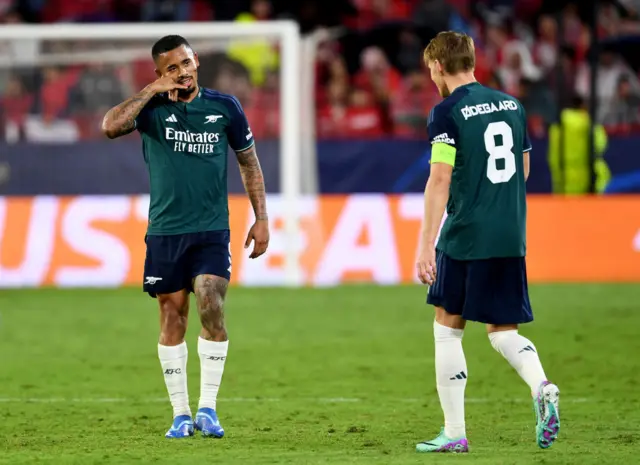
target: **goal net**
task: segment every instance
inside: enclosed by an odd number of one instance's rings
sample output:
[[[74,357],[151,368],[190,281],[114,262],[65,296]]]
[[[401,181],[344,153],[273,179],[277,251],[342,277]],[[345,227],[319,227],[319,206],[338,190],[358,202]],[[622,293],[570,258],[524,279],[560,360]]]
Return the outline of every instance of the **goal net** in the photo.
[[[152,44],[163,35],[176,34],[186,38],[200,59],[199,85],[237,96],[244,109],[257,145],[269,196],[272,236],[269,258],[262,260],[247,260],[243,247],[245,235],[254,218],[232,152],[229,156],[229,187],[232,234],[233,280],[246,285],[298,285],[301,281],[298,264],[298,202],[300,197],[301,99],[300,33],[294,21],[245,23],[213,23],[3,26],[0,30],[0,87],[1,91],[0,214],[0,287],[36,285],[70,286],[139,284],[144,253],[141,247],[148,205],[148,177],[137,132],[111,142],[100,133],[101,119],[108,109],[134,94],[156,78],[150,52]]]

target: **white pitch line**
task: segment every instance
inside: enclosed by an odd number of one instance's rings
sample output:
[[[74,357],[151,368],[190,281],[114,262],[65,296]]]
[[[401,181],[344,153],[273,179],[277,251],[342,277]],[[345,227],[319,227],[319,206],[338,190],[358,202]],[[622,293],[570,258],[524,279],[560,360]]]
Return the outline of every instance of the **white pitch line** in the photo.
[[[120,403],[163,403],[168,402],[168,398],[162,397],[136,398],[63,398],[59,397],[43,398],[31,398],[5,397],[0,399],[0,403],[80,403],[93,404]],[[241,397],[219,398],[219,402],[253,403],[286,402],[300,401],[324,403],[356,403],[379,402],[381,399],[373,399],[338,397],[334,398],[275,398],[269,397],[261,398]],[[532,401],[527,398],[495,399],[488,398],[468,398],[464,400],[468,403],[484,404],[487,403],[500,403],[504,404],[513,403],[528,403]],[[408,403],[435,403],[436,399],[420,398],[384,398],[385,401]],[[590,402],[589,398],[565,398],[560,402],[573,404]]]

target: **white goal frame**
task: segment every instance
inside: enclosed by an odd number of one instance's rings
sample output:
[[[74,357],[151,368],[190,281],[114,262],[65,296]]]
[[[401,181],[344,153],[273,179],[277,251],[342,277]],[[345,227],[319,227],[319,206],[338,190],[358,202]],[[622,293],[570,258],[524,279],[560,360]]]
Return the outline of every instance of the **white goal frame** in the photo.
[[[217,38],[231,39],[257,37],[276,38],[280,45],[280,193],[282,204],[285,234],[285,266],[284,285],[297,286],[302,283],[303,277],[299,267],[299,224],[298,219],[299,209],[297,204],[301,194],[301,165],[300,161],[301,143],[301,36],[298,24],[292,20],[246,23],[225,22],[163,23],[72,24],[62,23],[40,25],[7,25],[0,27],[0,40],[64,40],[147,39],[153,41],[169,33],[181,35],[190,39]]]

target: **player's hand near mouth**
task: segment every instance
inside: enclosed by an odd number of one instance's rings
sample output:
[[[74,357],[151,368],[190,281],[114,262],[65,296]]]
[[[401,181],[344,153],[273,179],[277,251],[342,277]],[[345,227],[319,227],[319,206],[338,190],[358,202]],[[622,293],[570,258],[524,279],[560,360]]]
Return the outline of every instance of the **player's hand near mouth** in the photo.
[[[156,94],[167,92],[170,100],[177,103],[178,97],[178,90],[183,89],[188,89],[192,81],[192,77],[181,77],[177,82],[170,76],[164,76],[159,78],[150,85]]]

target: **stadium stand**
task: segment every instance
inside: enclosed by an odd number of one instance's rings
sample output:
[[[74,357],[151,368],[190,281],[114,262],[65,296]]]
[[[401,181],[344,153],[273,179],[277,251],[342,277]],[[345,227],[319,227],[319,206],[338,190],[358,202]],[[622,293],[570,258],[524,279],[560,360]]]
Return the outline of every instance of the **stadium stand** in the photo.
[[[128,0],[0,1],[2,23],[44,22],[189,21],[227,20],[244,21],[267,21],[273,18],[297,18],[303,31],[340,25],[345,31],[339,38],[321,44],[318,54],[316,96],[318,138],[373,138],[377,137],[424,138],[424,116],[439,99],[421,65],[421,49],[437,31],[445,29],[463,30],[474,37],[478,50],[477,78],[484,84],[494,86],[521,99],[528,110],[530,132],[542,138],[575,93],[588,100],[590,68],[586,60],[592,41],[586,22],[585,2],[549,2],[541,0],[490,0],[473,2],[469,0],[357,0],[336,2],[333,6],[318,1]],[[99,138],[98,122],[104,110],[154,78],[148,60],[137,61],[133,70],[104,64],[78,67],[47,67],[25,74],[4,72],[0,78],[2,124],[16,126],[34,142],[42,131],[54,124],[58,135],[68,141]],[[640,126],[640,62],[632,47],[640,42],[639,1],[600,2],[598,18],[598,37],[604,48],[599,60],[597,96],[599,121],[605,124],[609,133],[636,132]],[[238,95],[248,113],[265,115],[254,119],[254,133],[260,138],[278,135],[276,52],[265,44],[257,49],[230,49],[227,55],[212,57],[207,66],[217,71],[202,84]],[[32,50],[26,43],[3,44],[0,55],[15,60],[27,54],[63,51],[72,45],[50,43],[48,50]],[[272,55],[270,60],[255,60],[256,56]]]

